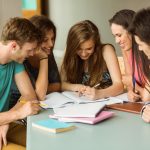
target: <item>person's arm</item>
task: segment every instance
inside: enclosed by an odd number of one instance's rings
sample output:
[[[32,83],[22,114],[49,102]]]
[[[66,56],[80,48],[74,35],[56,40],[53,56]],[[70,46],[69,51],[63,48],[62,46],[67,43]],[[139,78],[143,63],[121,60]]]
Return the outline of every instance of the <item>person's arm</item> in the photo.
[[[31,82],[27,73],[25,72],[27,71],[22,71],[22,72],[15,74],[15,81],[18,88],[18,89],[23,97],[28,97],[28,100],[37,100],[36,94],[32,86]]]
[[[62,83],[61,84],[61,91],[73,91],[77,92],[82,93],[83,90],[84,92],[85,86],[81,84],[73,84],[66,81],[66,74],[62,66],[61,71],[61,73],[60,74]]]
[[[7,145],[7,132],[9,128],[9,123],[10,123],[19,119],[22,119],[28,116],[29,115],[37,114],[37,113],[39,110],[40,109],[38,104],[37,101],[28,101],[26,104],[22,105],[16,106],[10,110],[6,112],[0,113],[0,150],[2,149],[3,144],[6,145]]]
[[[86,90],[85,95],[91,99],[98,99],[107,97],[114,96],[121,94],[123,91],[123,84],[121,78],[121,73],[120,71],[118,62],[117,57],[116,55],[113,47],[109,45],[106,45],[103,50],[103,56],[107,66],[109,72],[112,80],[112,85],[107,88],[103,89],[96,89],[93,87],[94,88],[89,88],[89,86]]]
[[[86,87],[84,85],[80,84],[72,84],[68,82],[62,82],[62,83],[61,87],[62,91],[69,91],[80,92]]]
[[[22,119],[28,116],[29,115],[35,114],[40,110],[39,107],[39,106],[34,89],[33,88],[30,80],[26,72],[27,71],[22,71],[15,74],[15,78],[16,84],[21,94],[27,101],[24,105],[20,104],[19,102],[11,109],[9,111],[0,113],[0,125],[4,125],[19,119]]]
[[[39,100],[44,100],[47,90],[48,82],[48,58],[46,59],[41,59],[40,62],[40,66],[39,70],[38,77],[35,84],[35,89],[37,96]]]
[[[104,47],[103,56],[105,61],[109,72],[112,80],[112,85],[105,89],[99,90],[100,92],[100,94],[103,93],[102,95],[104,95],[103,97],[115,96],[118,95],[123,92],[123,84],[121,78],[121,73],[120,71],[118,62],[117,57],[115,51],[113,47],[109,45],[107,45]]]
[[[35,91],[37,96],[39,100],[44,100],[45,97],[47,92],[48,82],[48,55],[42,50],[41,50],[37,52],[35,56],[32,57],[34,57],[33,60],[31,58],[30,61],[34,61],[35,60],[39,62],[39,70],[37,78],[35,82]],[[32,69],[31,72],[32,74]]]
[[[30,115],[37,114],[40,109],[39,104],[36,100],[32,101],[28,101],[24,104],[20,104],[19,102],[11,109],[9,111],[0,113],[0,126],[3,125],[8,124],[19,119],[22,119]]]

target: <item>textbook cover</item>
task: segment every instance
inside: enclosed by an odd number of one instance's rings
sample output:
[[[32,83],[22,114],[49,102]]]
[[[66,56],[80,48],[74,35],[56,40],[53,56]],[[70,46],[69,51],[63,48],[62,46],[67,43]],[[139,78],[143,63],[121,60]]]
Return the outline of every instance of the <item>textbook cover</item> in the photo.
[[[117,104],[107,105],[107,108],[116,109],[116,110],[128,112],[133,113],[140,114],[141,110],[144,105],[145,104],[134,102],[127,102],[129,103]]]
[[[75,126],[71,124],[58,121],[59,120],[49,119],[45,119],[47,120],[43,120],[37,121],[32,123],[32,126],[46,131],[54,133],[63,132],[71,130],[75,128]]]

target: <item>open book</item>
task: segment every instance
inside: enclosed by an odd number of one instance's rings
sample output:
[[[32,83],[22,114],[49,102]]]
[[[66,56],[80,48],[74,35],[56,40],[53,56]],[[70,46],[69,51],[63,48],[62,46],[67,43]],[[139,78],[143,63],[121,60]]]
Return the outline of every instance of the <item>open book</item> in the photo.
[[[54,115],[56,114],[50,115],[48,116],[51,118],[58,119],[59,121],[66,122],[77,122],[91,124],[95,124],[111,117],[114,116],[114,112],[108,111],[103,111],[101,112],[95,117],[90,118],[92,117],[88,118],[90,117],[58,117]]]
[[[107,105],[107,104],[122,103],[124,100],[122,98],[118,97],[114,97],[106,98],[95,100],[91,100],[84,96],[81,96],[79,97],[77,92],[65,91],[61,93],[57,92],[54,92],[50,94],[49,93],[46,97],[46,100],[40,102],[40,103],[46,105],[42,107],[47,108],[57,108],[65,106],[69,104],[80,104],[91,103],[102,102]],[[124,94],[123,97],[125,97]]]

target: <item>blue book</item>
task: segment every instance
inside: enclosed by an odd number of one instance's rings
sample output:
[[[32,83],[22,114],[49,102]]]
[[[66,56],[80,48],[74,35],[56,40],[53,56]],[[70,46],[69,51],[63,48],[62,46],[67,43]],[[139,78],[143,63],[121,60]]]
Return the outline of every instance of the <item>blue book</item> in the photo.
[[[75,126],[71,124],[62,122],[56,120],[50,119],[45,119],[47,120],[43,120],[37,121],[32,123],[32,126],[40,129],[44,129],[43,130],[55,133],[67,131],[71,130],[75,128]]]

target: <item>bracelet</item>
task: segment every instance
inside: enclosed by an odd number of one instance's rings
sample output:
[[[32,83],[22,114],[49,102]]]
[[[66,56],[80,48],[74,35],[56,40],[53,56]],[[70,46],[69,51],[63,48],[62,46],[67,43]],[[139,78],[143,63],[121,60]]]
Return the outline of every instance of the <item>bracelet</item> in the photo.
[[[40,61],[44,59],[48,59],[48,57],[44,57],[39,59]]]

